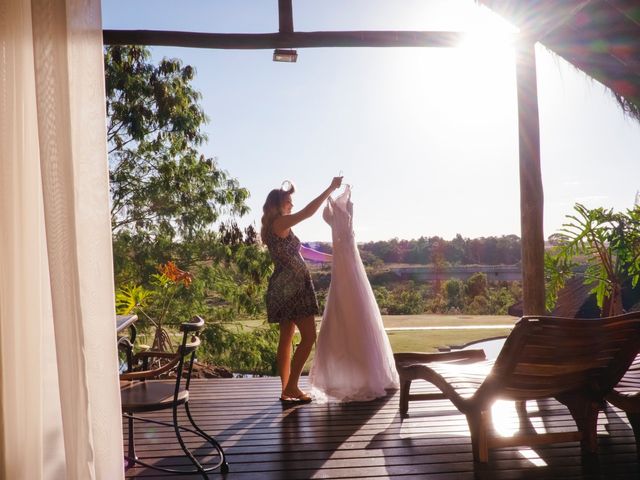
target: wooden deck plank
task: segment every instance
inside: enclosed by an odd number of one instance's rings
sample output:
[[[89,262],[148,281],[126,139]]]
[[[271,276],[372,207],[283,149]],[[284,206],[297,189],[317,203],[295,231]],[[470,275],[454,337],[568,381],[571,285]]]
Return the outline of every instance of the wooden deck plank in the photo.
[[[388,478],[471,479],[505,480],[515,478],[545,479],[550,478],[596,479],[637,478],[640,472],[634,438],[625,416],[613,408],[599,416],[599,454],[592,458],[583,458],[577,441],[531,449],[507,448],[492,450],[488,465],[473,464],[468,428],[465,418],[446,399],[412,403],[408,418],[400,419],[397,392],[377,401],[348,404],[313,404],[283,407],[278,400],[280,385],[278,378],[196,380],[192,382],[191,411],[200,427],[220,441],[228,456],[230,471],[226,479],[300,479],[321,478],[384,479]],[[180,450],[173,431],[145,424],[136,424],[136,446],[139,454],[152,463],[172,467],[188,467],[189,463]],[[573,422],[566,408],[557,402],[547,401],[528,405],[533,425],[548,431],[572,430]],[[126,478],[156,479],[179,478],[203,478],[196,475],[171,475],[137,467],[126,470]],[[503,423],[512,427],[518,424],[518,417],[510,410],[499,414]],[[187,444],[203,454],[209,450],[199,448],[202,442],[187,435]],[[169,420],[171,412],[158,412],[151,418]],[[417,387],[427,392],[433,388],[425,384]],[[209,478],[222,477],[215,471]]]

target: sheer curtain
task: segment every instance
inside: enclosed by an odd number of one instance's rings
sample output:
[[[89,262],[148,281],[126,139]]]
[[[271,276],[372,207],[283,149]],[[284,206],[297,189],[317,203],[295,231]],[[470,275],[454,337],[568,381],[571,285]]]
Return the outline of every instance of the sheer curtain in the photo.
[[[118,385],[106,150],[100,0],[0,0],[0,431],[0,479],[118,479],[123,477],[122,434]]]

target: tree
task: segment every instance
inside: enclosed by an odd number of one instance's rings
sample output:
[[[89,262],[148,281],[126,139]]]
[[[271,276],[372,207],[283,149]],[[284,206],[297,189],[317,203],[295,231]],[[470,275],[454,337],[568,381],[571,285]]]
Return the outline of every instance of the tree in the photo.
[[[113,46],[105,49],[105,70],[114,263],[118,308],[139,312],[142,317],[156,326],[156,344],[163,344],[163,325],[175,325],[197,313],[208,319],[204,333],[203,359],[230,363],[232,369],[271,372],[274,368],[278,332],[271,326],[248,332],[239,327],[237,319],[262,313],[264,306],[264,294],[272,265],[267,253],[257,242],[257,232],[251,226],[241,232],[234,219],[247,212],[248,191],[218,166],[213,158],[207,158],[198,151],[207,139],[202,129],[208,119],[199,104],[201,96],[191,85],[196,71],[176,59],[162,59],[157,65],[151,63],[148,49],[138,46]],[[174,264],[194,273],[188,287],[166,293],[167,287],[173,286],[164,271],[158,276],[158,266]],[[227,223],[219,223],[223,216],[229,217]],[[149,292],[160,292],[165,294],[153,295]]]
[[[115,234],[126,231],[134,233],[138,241],[154,241],[159,237],[187,239],[195,239],[204,232],[224,213],[243,215],[248,211],[245,201],[249,194],[237,181],[219,168],[215,160],[200,154],[198,149],[207,139],[201,128],[209,120],[198,103],[202,95],[190,86],[196,70],[176,59],[162,59],[157,66],[149,62],[150,50],[141,46],[108,46],[105,52],[105,72],[108,146],[112,208],[112,228]]]
[[[477,272],[468,278],[466,282],[466,292],[470,300],[472,300],[478,296],[485,296],[487,292],[488,284],[487,277],[485,273]]]
[[[464,309],[465,301],[464,297],[465,293],[465,285],[461,280],[452,278],[444,282],[442,288],[446,295],[447,303],[449,308],[454,308],[460,310]]]
[[[597,303],[601,310],[603,316],[609,316],[622,313],[622,288],[628,283],[634,288],[640,278],[640,206],[618,213],[601,208],[589,209],[579,203],[574,206],[576,214],[567,216],[570,220],[553,239],[558,244],[545,255],[545,272],[547,279],[547,309],[551,309],[557,298],[557,292],[564,286],[564,282],[573,275],[579,259],[587,263],[584,275],[584,284],[595,284],[591,292],[596,294]]]
[[[466,259],[466,242],[464,238],[458,233],[447,245],[447,249],[446,256],[449,262],[456,265],[464,264]]]

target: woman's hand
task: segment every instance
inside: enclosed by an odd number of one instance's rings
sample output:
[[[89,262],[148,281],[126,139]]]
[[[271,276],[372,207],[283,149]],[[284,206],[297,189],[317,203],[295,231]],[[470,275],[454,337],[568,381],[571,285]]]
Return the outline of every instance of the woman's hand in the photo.
[[[334,177],[331,183],[331,185],[330,187],[334,190],[340,188],[342,181],[343,177],[341,176],[337,177]]]

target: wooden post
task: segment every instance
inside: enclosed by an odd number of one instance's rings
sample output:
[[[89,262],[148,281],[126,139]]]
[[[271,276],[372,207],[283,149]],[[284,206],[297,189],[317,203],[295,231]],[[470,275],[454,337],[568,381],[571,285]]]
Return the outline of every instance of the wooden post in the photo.
[[[279,33],[289,33],[293,32],[293,21],[292,4],[292,0],[278,0],[279,26]]]
[[[518,103],[520,188],[523,286],[523,314],[528,315],[545,314],[544,253],[543,212],[544,201],[541,176],[540,157],[539,120],[535,55],[535,41],[527,38],[521,38],[517,45],[516,54],[517,97]]]

